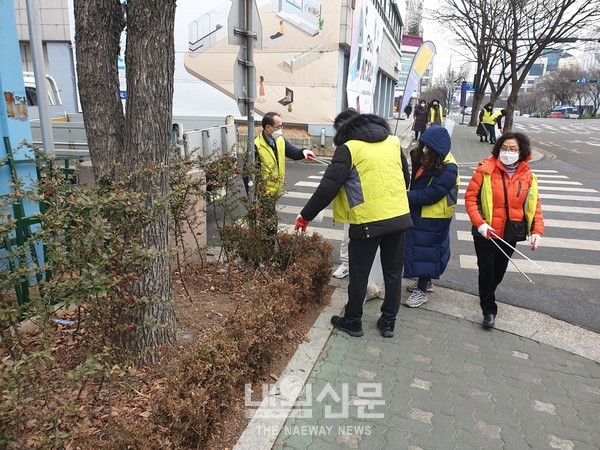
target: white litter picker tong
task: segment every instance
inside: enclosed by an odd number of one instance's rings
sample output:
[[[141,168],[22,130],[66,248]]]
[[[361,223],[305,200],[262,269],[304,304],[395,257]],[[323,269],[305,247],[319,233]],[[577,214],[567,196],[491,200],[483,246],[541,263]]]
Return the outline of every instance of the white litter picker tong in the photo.
[[[529,258],[521,252],[499,236],[493,231],[490,230],[489,232],[509,247],[526,259],[545,272],[545,269],[534,261]],[[499,245],[492,239],[492,241],[498,248],[508,259],[514,266],[530,283],[535,284],[518,266],[513,259],[509,257]]]
[[[331,163],[327,161],[319,158],[315,156],[311,157],[310,157],[309,161],[314,161],[320,164],[324,165],[328,165]]]

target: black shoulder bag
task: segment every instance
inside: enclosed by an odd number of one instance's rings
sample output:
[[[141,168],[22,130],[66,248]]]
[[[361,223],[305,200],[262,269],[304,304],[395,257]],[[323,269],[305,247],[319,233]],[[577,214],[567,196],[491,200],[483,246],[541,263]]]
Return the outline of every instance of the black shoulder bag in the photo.
[[[527,237],[527,225],[526,220],[520,221],[512,221],[509,216],[508,201],[507,190],[503,172],[502,174],[502,179],[505,197],[506,221],[504,229],[503,239],[508,242],[514,242],[525,241]]]

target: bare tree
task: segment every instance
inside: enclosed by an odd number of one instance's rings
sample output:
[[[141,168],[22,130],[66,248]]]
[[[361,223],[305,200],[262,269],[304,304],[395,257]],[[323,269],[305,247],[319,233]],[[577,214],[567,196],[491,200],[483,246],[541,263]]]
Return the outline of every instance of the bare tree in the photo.
[[[545,104],[540,91],[534,88],[534,92],[527,92],[523,94],[519,97],[519,108],[522,113],[530,113],[540,111],[547,108]]]
[[[490,89],[492,98],[497,98],[501,89],[506,83],[503,77],[500,82],[490,83],[495,70],[504,75],[507,63],[504,53],[496,47],[489,45],[488,37],[496,32],[498,19],[505,14],[501,11],[504,6],[503,2],[493,2],[489,0],[446,0],[444,5],[436,10],[431,12],[431,16],[442,26],[449,27],[455,37],[453,41],[469,53],[471,61],[477,65],[473,81],[474,93],[470,123],[471,127],[477,125],[478,119],[478,113],[481,107],[486,91]]]
[[[506,3],[508,13],[503,19],[503,33],[494,35],[489,37],[491,45],[497,47],[506,53],[509,66],[510,91],[507,100],[507,112],[505,129],[512,129],[513,113],[517,105],[519,91],[529,73],[530,69],[545,49],[552,45],[573,41],[587,28],[597,21],[600,16],[600,0],[591,0],[583,2],[576,0],[556,0],[549,2],[542,2],[522,0],[511,0]]]
[[[454,91],[454,87],[460,84],[468,75],[468,68],[463,65],[458,70],[449,66],[443,75],[436,77],[436,78],[433,84],[433,89],[436,93],[436,97],[439,97],[442,104],[445,109],[450,110],[452,98]]]
[[[174,32],[175,2],[171,0],[135,0],[122,5],[120,0],[75,0],[76,52],[80,95],[92,163],[96,177],[108,176],[115,164],[121,164],[125,171],[133,175],[132,189],[146,193],[148,205],[153,205],[168,192],[168,161],[173,92],[174,62]],[[140,363],[150,363],[156,356],[155,349],[175,341],[175,319],[171,295],[171,280],[170,259],[167,252],[168,228],[168,210],[165,205],[159,209],[156,221],[142,232],[141,241],[145,247],[156,250],[151,267],[127,288],[130,293],[144,300],[131,309],[129,317],[115,319],[136,325],[120,338],[118,344],[138,357]],[[120,99],[117,63],[120,34],[127,27],[126,64],[127,88],[127,104],[125,113]]]
[[[577,67],[570,67],[549,72],[538,80],[536,87],[548,97],[553,103],[562,104],[566,104],[575,98],[577,89],[577,84],[573,81],[583,76],[581,70]]]
[[[496,98],[505,87],[510,86],[510,90],[507,100],[507,114],[504,128],[509,131],[512,127],[513,113],[517,104],[519,91],[525,80],[532,66],[546,48],[552,45],[575,41],[585,29],[589,28],[600,18],[600,0],[591,0],[583,2],[578,0],[554,0],[543,2],[528,0],[509,0],[505,2],[494,2],[490,0],[447,0],[449,8],[439,8],[448,12],[438,14],[439,20],[449,23],[453,30],[475,55],[478,68],[487,82],[492,81],[492,68],[499,74],[497,86],[489,86],[496,91]],[[485,63],[486,52],[490,55]],[[476,101],[478,93],[476,89]]]
[[[600,106],[600,68],[588,70],[586,74],[589,81],[585,84],[583,86],[586,98],[591,102],[592,111],[590,113],[594,118]]]

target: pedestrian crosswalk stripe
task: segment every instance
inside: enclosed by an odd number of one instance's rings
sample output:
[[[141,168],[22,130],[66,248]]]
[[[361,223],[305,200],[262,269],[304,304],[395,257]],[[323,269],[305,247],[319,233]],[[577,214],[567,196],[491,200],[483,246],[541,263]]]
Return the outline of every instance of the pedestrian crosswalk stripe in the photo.
[[[342,224],[339,224],[339,229],[323,228],[316,227],[309,224],[306,234],[311,235],[314,233],[320,234],[322,237],[328,240],[341,241],[343,236],[343,231]],[[280,229],[289,233],[294,233],[294,225],[284,224],[280,224],[279,227]]]
[[[309,199],[310,199],[312,195],[312,193],[308,193],[293,191],[289,191],[282,195],[282,197],[292,198]]]
[[[312,182],[298,181],[300,182],[295,183],[295,186],[304,187],[318,187],[320,183]]]
[[[582,186],[582,183],[574,181],[550,180],[540,180],[538,185],[540,190],[560,190],[582,192],[599,192],[593,189],[577,188],[555,186],[546,186],[546,184],[576,185]],[[460,186],[469,186],[469,181],[461,181]]]
[[[555,238],[543,236],[542,241],[543,248],[555,248],[574,249],[581,250],[600,251],[600,241],[581,239]],[[473,237],[470,231],[457,230],[457,239],[460,241],[472,241]]]
[[[597,193],[598,191],[594,189],[588,188],[576,188],[572,187],[552,186],[545,186],[541,184],[539,184],[538,189],[541,191],[549,190],[558,191],[570,192],[593,193]]]
[[[294,206],[288,205],[278,205],[277,209],[278,209],[279,212],[290,214],[294,214],[296,215],[300,213],[303,208],[303,207]],[[326,209],[323,211],[325,217],[333,217],[333,213],[331,209]]]
[[[309,178],[307,179],[314,179],[321,180],[322,178],[322,176],[312,175],[307,177]]]
[[[581,186],[582,184],[581,182],[575,181],[554,180],[540,179],[539,181],[539,185],[542,186],[546,184],[553,184],[572,185],[576,185]]]
[[[551,211],[556,212],[574,213],[587,214],[600,214],[600,208],[586,207],[574,207],[558,205],[552,205],[542,204],[542,208],[543,212]]]
[[[588,196],[575,196],[571,195],[549,194],[540,195],[542,202],[546,199],[576,201],[596,202],[600,201],[600,197]],[[543,202],[542,205],[543,208]]]
[[[567,263],[563,262],[543,261],[536,261],[544,270],[539,268],[529,261],[513,257],[516,263],[522,271],[529,275],[533,274],[544,275],[572,277],[577,278],[600,279],[600,266],[596,265]],[[477,269],[477,258],[473,255],[459,255],[460,267],[464,269]],[[506,271],[518,273],[518,270],[510,263]]]
[[[558,173],[558,171],[557,170],[549,169],[532,169],[533,172],[537,174],[540,173]]]
[[[562,179],[567,179],[570,177],[563,175],[558,175],[544,174],[540,174],[536,173],[536,175],[541,182],[541,179],[551,178]]]
[[[549,205],[543,203],[542,208],[543,212],[549,211],[558,212],[570,213],[581,214],[600,214],[600,208],[586,207],[577,207],[558,205]],[[465,205],[464,199],[458,199],[457,205]]]
[[[552,219],[548,219],[544,218],[544,223],[546,227],[568,228],[575,229],[600,230],[600,223],[596,222],[582,221],[560,220]],[[455,213],[456,220],[465,221],[470,221],[468,214],[464,213]]]

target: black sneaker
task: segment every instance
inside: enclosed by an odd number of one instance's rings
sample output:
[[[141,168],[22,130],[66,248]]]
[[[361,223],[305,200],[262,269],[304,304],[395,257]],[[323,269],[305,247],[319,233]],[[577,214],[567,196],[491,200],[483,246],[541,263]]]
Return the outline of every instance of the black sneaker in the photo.
[[[392,322],[386,322],[381,318],[380,317],[377,321],[377,326],[380,331],[382,336],[385,338],[390,338],[394,336],[394,323]]]
[[[334,315],[331,319],[331,323],[335,328],[345,332],[354,337],[359,337],[363,336],[362,325],[360,321],[354,322],[348,322],[345,317],[342,317]]]

